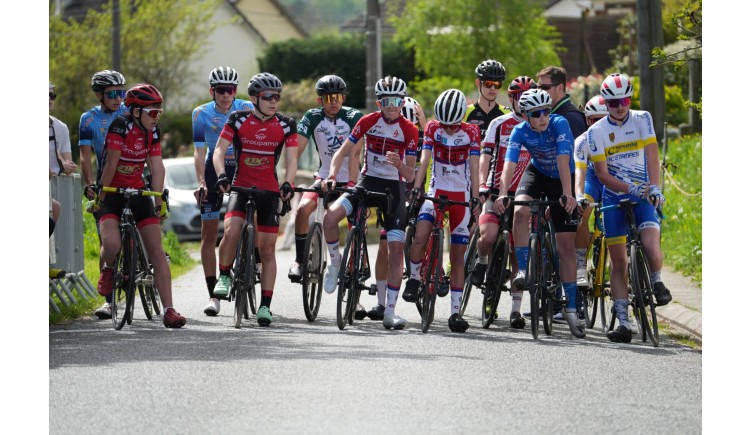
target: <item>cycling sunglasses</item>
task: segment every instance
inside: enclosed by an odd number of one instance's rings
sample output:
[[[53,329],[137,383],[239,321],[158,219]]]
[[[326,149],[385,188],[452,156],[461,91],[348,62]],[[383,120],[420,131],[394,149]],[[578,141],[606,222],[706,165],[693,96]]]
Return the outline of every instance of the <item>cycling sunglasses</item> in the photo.
[[[534,111],[532,112],[528,112],[529,117],[532,118],[539,118],[543,116],[549,116],[551,111],[548,107],[547,109],[543,109]]]
[[[56,99],[57,95],[56,93],[50,92],[49,95],[49,99],[54,101]]]
[[[482,81],[482,85],[487,88],[491,88],[500,89],[502,86],[502,81],[483,80],[485,81]]]
[[[272,101],[276,102],[280,101],[281,97],[281,95],[280,94],[268,93],[261,93],[263,94],[259,94],[259,98],[265,101]]]
[[[400,107],[402,104],[404,100],[402,98],[398,97],[387,97],[380,99],[380,102],[381,106],[386,107]]]
[[[559,85],[559,83],[557,84],[552,83],[554,84],[538,84],[537,86],[543,90],[547,91],[551,89],[551,88]]]
[[[109,91],[103,92],[104,96],[109,99],[113,100],[118,98],[119,97],[121,99],[125,98],[126,92],[125,90],[111,90]]]
[[[606,100],[606,103],[609,108],[617,108],[621,105],[624,107],[628,107],[631,103],[631,97],[625,97],[623,98]]]
[[[156,118],[160,116],[163,111],[163,109],[159,108],[141,108],[142,113],[144,113],[148,115],[148,116],[152,118]]]
[[[327,94],[322,96],[323,101],[327,103],[336,103],[343,102],[344,100],[344,95],[340,93],[336,93],[338,94]]]
[[[215,92],[216,92],[222,95],[227,94],[231,95],[235,93],[237,88],[232,86],[227,86],[229,87],[223,86],[216,86],[218,87],[214,87]]]

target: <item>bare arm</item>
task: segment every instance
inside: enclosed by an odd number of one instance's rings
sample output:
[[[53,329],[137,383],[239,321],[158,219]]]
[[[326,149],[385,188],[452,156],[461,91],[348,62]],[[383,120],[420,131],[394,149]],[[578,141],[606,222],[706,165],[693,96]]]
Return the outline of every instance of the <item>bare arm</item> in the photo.
[[[479,185],[487,184],[487,179],[489,172],[489,167],[491,160],[492,156],[483,152],[479,155],[478,172],[478,176],[477,178]]]
[[[110,186],[112,180],[116,171],[117,166],[121,155],[121,151],[112,149],[108,149],[106,162],[102,172],[101,180],[102,186]],[[106,192],[101,192],[100,196],[102,201],[106,195]]]
[[[660,186],[660,168],[658,150],[658,146],[656,142],[651,144],[647,145],[645,149],[647,162],[647,169],[649,184],[652,185]]]
[[[92,176],[91,153],[91,146],[79,146],[80,156],[80,161],[83,178],[85,184],[88,185],[95,183]]]
[[[421,152],[420,165],[416,173],[414,187],[416,188],[420,188],[424,186],[427,169],[432,157],[432,151],[423,147]]]
[[[151,190],[154,191],[159,192],[163,191],[164,186],[165,170],[164,164],[161,156],[151,156],[149,162],[148,162],[150,170],[151,176]],[[163,203],[161,197],[154,197],[156,207],[159,206]]]
[[[206,147],[194,147],[194,163],[196,178],[200,187],[205,187],[205,165],[206,151]]]
[[[586,166],[582,168],[576,167],[575,170],[575,192],[576,196],[583,196],[585,191],[585,181],[587,170]]]
[[[571,190],[571,184],[572,180],[569,166],[570,162],[570,156],[566,154],[556,156],[557,166],[560,177],[560,181],[562,185],[563,196],[570,199],[565,201],[564,207],[567,213],[571,213],[576,206],[576,202]]]
[[[298,133],[298,137],[297,141],[298,143],[297,156],[298,158],[303,155],[304,152],[309,141],[307,137],[301,136]]]

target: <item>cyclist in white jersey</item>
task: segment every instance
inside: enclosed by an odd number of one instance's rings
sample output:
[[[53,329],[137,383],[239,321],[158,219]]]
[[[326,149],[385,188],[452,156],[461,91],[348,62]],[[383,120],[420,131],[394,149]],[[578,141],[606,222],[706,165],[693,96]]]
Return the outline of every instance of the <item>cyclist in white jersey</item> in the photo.
[[[456,89],[450,89],[443,92],[436,101],[434,107],[435,120],[428,122],[425,130],[419,170],[415,178],[415,190],[420,193],[428,166],[432,166],[428,195],[434,197],[444,195],[453,201],[469,202],[473,205],[477,205],[478,185],[478,169],[481,137],[478,126],[462,122],[466,111],[466,99],[463,93]],[[464,281],[464,256],[469,239],[469,224],[472,211],[462,206],[448,206],[451,234],[450,261],[452,265],[450,276],[451,314],[448,320],[449,329],[453,332],[465,332],[470,325],[459,313]],[[418,214],[414,239],[409,255],[410,277],[406,284],[403,297],[406,302],[416,302],[420,283],[420,271],[425,255],[425,247],[435,219],[435,211],[433,202],[427,199],[422,205]]]
[[[213,189],[218,178],[212,161],[214,150],[220,134],[230,113],[239,110],[253,110],[254,106],[251,102],[236,98],[239,80],[237,71],[230,67],[219,66],[210,71],[208,79],[209,89],[212,100],[195,108],[192,114],[192,127],[194,147],[194,164],[198,187],[195,192],[196,200],[200,200],[200,192],[203,192],[202,203],[197,204],[201,210],[201,259],[209,297],[209,301],[203,312],[208,316],[217,316],[220,310],[220,301],[213,293],[217,280],[217,271],[215,245],[218,237],[220,213],[224,196]],[[234,175],[236,165],[233,149],[230,144],[225,160],[225,168],[229,178]]]
[[[658,148],[651,116],[648,111],[630,110],[633,86],[627,75],[617,73],[609,75],[602,83],[599,91],[606,101],[609,114],[591,127],[587,133],[592,160],[598,177],[604,186],[603,205],[617,204],[621,199],[629,197],[636,199],[649,198],[634,209],[641,240],[649,263],[656,302],[660,306],[671,302],[671,294],[661,281],[660,273],[663,265],[663,255],[660,245],[660,223],[655,208],[666,201],[660,189]],[[610,275],[612,294],[619,325],[615,330],[607,332],[607,337],[614,342],[631,342],[631,335],[628,309],[627,286],[628,280],[626,244],[627,227],[623,211],[616,208],[604,212],[605,233],[612,264]]]

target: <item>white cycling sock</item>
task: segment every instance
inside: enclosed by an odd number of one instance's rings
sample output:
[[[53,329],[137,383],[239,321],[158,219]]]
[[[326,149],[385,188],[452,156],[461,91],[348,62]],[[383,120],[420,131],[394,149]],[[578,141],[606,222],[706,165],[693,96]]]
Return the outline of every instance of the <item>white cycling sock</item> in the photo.
[[[420,275],[420,271],[422,263],[421,261],[417,262],[414,262],[410,260],[410,278],[413,279],[419,280]]]
[[[328,249],[332,265],[340,265],[341,261],[341,256],[339,250],[339,241],[337,240],[332,242],[327,242]]]
[[[387,303],[385,307],[385,314],[392,313],[394,312],[395,308],[397,302],[400,289],[398,287],[394,288],[390,286],[387,286]]]
[[[522,302],[523,298],[523,291],[513,291],[511,292],[512,300],[512,307],[511,312],[520,312]]]
[[[585,269],[586,267],[586,248],[576,248],[576,257],[577,269]]]
[[[486,255],[484,256],[478,255],[477,258],[477,263],[486,265],[488,264],[489,256],[490,255]]]
[[[451,314],[459,313],[462,299],[463,292],[463,288],[450,288],[451,300]]]

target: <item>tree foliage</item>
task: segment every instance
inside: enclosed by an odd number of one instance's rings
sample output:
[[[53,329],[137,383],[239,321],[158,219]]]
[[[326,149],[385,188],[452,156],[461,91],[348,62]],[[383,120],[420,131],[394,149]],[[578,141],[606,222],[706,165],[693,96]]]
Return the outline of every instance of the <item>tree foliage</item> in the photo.
[[[676,30],[676,39],[679,41],[689,41],[689,43],[677,44],[677,50],[668,50],[665,48],[657,47],[652,50],[652,62],[649,66],[672,64],[676,67],[681,67],[689,60],[701,59],[702,43],[702,0],[688,0],[671,15],[670,19],[671,27]]]
[[[128,86],[141,82],[154,84],[164,95],[166,105],[169,105],[169,95],[179,91],[191,77],[190,62],[201,50],[201,45],[215,28],[210,21],[221,0],[207,0],[193,3],[187,8],[182,0],[147,1],[143,0],[122,0],[120,9],[121,35],[121,71],[126,77]],[[112,19],[111,2],[106,2],[100,11],[91,9],[82,21],[66,20],[50,12],[49,29],[49,78],[57,87],[61,97],[56,100],[55,115],[66,123],[70,128],[72,144],[77,144],[78,124],[81,113],[98,103],[90,89],[90,77],[97,71],[113,68],[112,53]]]

